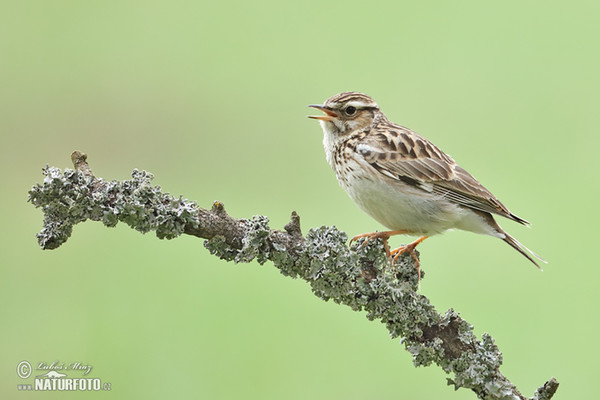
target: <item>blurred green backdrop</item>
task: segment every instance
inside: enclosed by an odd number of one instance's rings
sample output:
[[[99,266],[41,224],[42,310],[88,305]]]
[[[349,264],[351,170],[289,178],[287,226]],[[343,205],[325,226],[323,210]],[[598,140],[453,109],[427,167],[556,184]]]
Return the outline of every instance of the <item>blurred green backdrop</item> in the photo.
[[[468,390],[452,391],[439,367],[415,369],[398,340],[390,340],[383,325],[367,321],[364,315],[316,298],[305,283],[283,277],[269,264],[233,265],[210,256],[198,239],[184,237],[165,242],[122,226],[110,230],[95,222],[78,225],[69,243],[54,251],[40,251],[33,235],[41,228],[42,213],[26,202],[28,188],[42,179],[40,171],[45,164],[70,168],[69,154],[75,149],[87,152],[94,173],[108,179],[126,179],[133,168],[148,169],[165,190],[193,199],[206,208],[219,199],[233,216],[268,215],[274,228],[282,228],[293,209],[301,215],[303,228],[334,224],[351,235],[381,228],[347,198],[324,159],[319,124],[304,117],[311,112],[305,107],[346,89],[363,91],[374,97],[389,117],[431,139],[477,177],[514,212],[533,222],[534,230],[503,220],[506,230],[550,261],[542,274],[501,241],[457,231],[430,239],[420,247],[426,277],[421,289],[441,311],[452,306],[481,333],[490,332],[504,354],[503,372],[527,395],[553,375],[562,383],[557,398],[588,398],[595,392],[598,350],[586,340],[600,328],[595,312],[599,304],[597,256],[592,253],[598,236],[598,123],[600,3],[593,1],[548,2],[510,1],[495,4],[473,1],[305,2],[102,1],[4,1],[0,3],[0,107],[2,206],[0,301],[0,398],[64,398],[63,393],[19,393],[16,369],[18,362],[81,362],[94,366],[91,375],[111,383],[113,398],[288,399],[377,398],[474,399]]]

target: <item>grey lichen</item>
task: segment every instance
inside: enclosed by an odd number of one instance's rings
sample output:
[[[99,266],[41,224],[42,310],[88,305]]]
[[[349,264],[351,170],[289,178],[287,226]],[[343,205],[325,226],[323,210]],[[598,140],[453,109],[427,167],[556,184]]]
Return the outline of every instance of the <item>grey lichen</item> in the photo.
[[[204,246],[211,254],[216,256],[223,260],[228,261],[236,260],[237,255],[239,254],[240,250],[234,248],[226,243],[224,236],[218,235],[204,242]]]
[[[440,361],[444,359],[444,352],[443,341],[439,338],[435,337],[433,340],[426,344],[413,341],[409,341],[405,342],[407,351],[409,351],[413,357],[413,363],[416,367],[423,366],[428,366],[432,363],[440,364]],[[445,364],[446,373],[450,371]]]
[[[139,232],[146,233],[154,230],[160,239],[171,239],[183,234],[187,225],[198,225],[197,205],[182,198],[175,198],[167,193],[163,193],[160,187],[151,185],[153,175],[145,171],[133,170],[131,180],[110,182],[84,175],[81,171],[67,169],[63,172],[55,167],[43,168],[44,182],[33,187],[29,193],[29,200],[37,207],[41,207],[44,212],[44,229],[37,235],[40,246],[44,249],[55,249],[70,237],[74,225],[87,220],[101,221],[106,227],[114,227],[119,222],[123,222]]]
[[[502,362],[502,356],[490,335],[483,333],[481,341],[471,340],[471,342],[475,347],[475,351],[469,352],[464,352],[455,360],[451,364],[451,369],[455,373],[455,377],[451,382],[456,388],[461,387],[467,387],[475,389],[479,392],[487,392],[499,398],[503,398],[512,393],[512,389],[506,385],[506,383],[496,379],[499,368]]]
[[[256,215],[250,221],[246,221],[246,236],[242,239],[243,247],[236,257],[235,262],[249,262],[256,259],[257,262],[262,265],[270,258],[269,246],[266,239],[268,238],[270,230],[269,225],[269,221],[267,217]]]
[[[273,242],[273,247],[270,253],[270,259],[273,263],[275,267],[279,269],[282,274],[289,277],[295,278],[299,276],[301,268],[299,267],[299,263],[297,263],[297,256],[291,254],[286,247],[276,242]],[[300,252],[302,248],[302,244],[298,244],[294,249],[295,253]]]
[[[255,215],[251,220],[231,218],[221,203],[215,202],[211,210],[202,209],[193,202],[163,193],[159,186],[151,186],[152,174],[134,169],[131,180],[109,182],[93,176],[83,153],[74,152],[72,158],[77,170],[61,170],[51,167],[44,168],[44,181],[30,189],[29,200],[44,212],[44,227],[37,237],[42,249],[55,249],[71,236],[73,226],[88,219],[101,222],[110,227],[122,222],[143,233],[154,231],[160,239],[172,239],[184,233],[205,238],[205,246],[211,253],[225,260],[237,262],[257,261],[260,265],[270,259],[283,275],[305,279],[319,298],[348,306],[357,311],[364,311],[369,320],[380,320],[387,328],[392,338],[402,337],[401,341],[412,355],[414,366],[438,365],[454,377],[447,382],[457,388],[470,388],[482,399],[527,399],[498,371],[503,357],[491,337],[485,333],[479,341],[473,333],[473,327],[451,309],[442,316],[419,291],[419,278],[411,255],[402,255],[392,267],[379,241],[358,241],[351,249],[346,245],[347,235],[334,227],[323,227],[309,230],[306,236],[302,236],[298,216],[294,213],[284,232],[270,229],[268,218]],[[553,378],[535,392],[533,399],[549,400],[559,384]]]
[[[243,249],[236,249],[226,244],[223,236],[216,236],[209,240],[205,241],[204,246],[208,249],[210,253],[217,256],[222,259],[230,261],[232,260],[237,263],[244,262],[249,262],[255,260],[261,265],[271,258],[270,249],[267,240],[270,232],[269,221],[267,217],[257,215],[250,220],[244,219],[240,220],[247,234],[242,239]]]

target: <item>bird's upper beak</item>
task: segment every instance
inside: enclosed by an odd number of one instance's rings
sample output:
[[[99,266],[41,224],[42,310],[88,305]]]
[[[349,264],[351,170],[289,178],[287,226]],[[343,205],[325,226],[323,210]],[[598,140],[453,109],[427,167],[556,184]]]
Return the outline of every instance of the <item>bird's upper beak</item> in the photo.
[[[330,109],[329,108],[322,105],[311,105],[307,106],[313,108],[323,111],[323,112],[328,115],[318,116],[308,116],[308,118],[316,119],[326,121],[331,121],[339,116],[338,115],[338,114],[334,112]]]

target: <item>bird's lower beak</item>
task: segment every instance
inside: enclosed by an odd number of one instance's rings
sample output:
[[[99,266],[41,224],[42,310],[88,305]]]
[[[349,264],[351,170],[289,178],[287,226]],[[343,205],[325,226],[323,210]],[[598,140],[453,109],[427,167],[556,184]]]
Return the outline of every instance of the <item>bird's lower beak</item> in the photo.
[[[323,111],[323,112],[328,115],[320,116],[308,116],[308,118],[316,119],[326,121],[331,121],[339,116],[337,114],[330,109],[324,106],[320,105],[309,105],[308,107],[314,108]]]

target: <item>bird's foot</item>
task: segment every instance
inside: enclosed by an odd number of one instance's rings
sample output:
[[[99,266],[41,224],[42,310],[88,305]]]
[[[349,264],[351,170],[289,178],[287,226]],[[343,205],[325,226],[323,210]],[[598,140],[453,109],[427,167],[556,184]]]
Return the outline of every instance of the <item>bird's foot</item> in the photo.
[[[421,272],[420,274],[420,262],[414,250],[415,250],[416,246],[426,239],[427,239],[427,235],[419,238],[410,244],[404,245],[395,249],[390,252],[389,256],[392,260],[392,266],[396,262],[400,255],[406,252],[410,253],[414,260],[418,275],[418,280],[420,285]]]
[[[349,245],[350,245],[355,241],[361,238],[366,238],[362,245],[365,246],[370,240],[377,239],[381,239],[383,243],[387,258],[391,258],[392,256],[388,242],[389,237],[400,234],[406,234],[406,231],[398,230],[393,230],[395,231],[390,231],[376,232],[360,234],[355,236],[350,240]]]

